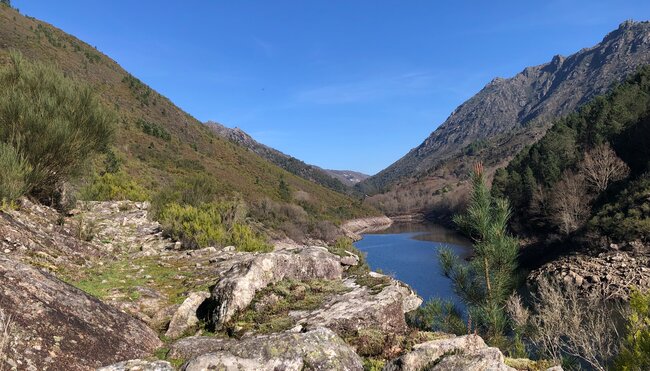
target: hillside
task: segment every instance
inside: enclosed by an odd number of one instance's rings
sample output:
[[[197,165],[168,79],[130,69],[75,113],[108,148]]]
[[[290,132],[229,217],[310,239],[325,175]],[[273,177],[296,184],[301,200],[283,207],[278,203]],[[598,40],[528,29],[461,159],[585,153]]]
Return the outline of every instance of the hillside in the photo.
[[[635,240],[648,241],[650,236],[650,153],[647,144],[650,139],[650,66],[646,66],[607,95],[597,97],[575,113],[556,121],[541,140],[519,153],[506,168],[497,170],[493,186],[494,193],[509,198],[515,212],[515,226],[520,232],[542,238],[546,242],[553,240],[553,235],[560,239],[589,233],[591,238],[603,236],[607,241],[623,243]]]
[[[338,223],[343,220],[376,213],[371,209],[360,205],[358,201],[292,174],[249,151],[216,135],[207,127],[120,67],[117,63],[93,47],[44,22],[19,14],[15,9],[0,5],[0,66],[8,63],[10,50],[17,50],[28,60],[53,64],[68,76],[89,83],[100,97],[101,101],[116,112],[119,122],[111,161],[118,164],[122,171],[152,194],[164,186],[188,178],[202,176],[210,178],[221,197],[231,197],[238,195],[251,204],[267,200],[280,204],[289,203],[306,212],[312,221],[323,220]],[[97,172],[104,167],[103,161],[97,161],[94,168]]]
[[[367,193],[381,193],[370,200],[391,213],[403,213],[430,209],[433,204],[459,202],[457,188],[463,188],[469,164],[482,159],[491,175],[496,167],[504,165],[521,149],[539,139],[550,126],[553,118],[570,113],[593,97],[605,93],[611,86],[637,70],[642,65],[650,63],[650,22],[637,22],[627,21],[593,47],[584,49],[568,57],[556,56],[547,64],[526,68],[510,79],[496,78],[475,95],[456,109],[443,124],[420,145],[383,171],[361,183],[359,187]]]
[[[254,153],[293,174],[338,192],[344,192],[349,191],[348,187],[338,178],[333,176],[327,171],[315,166],[304,163],[304,162],[261,143],[252,138],[249,134],[238,128],[230,128],[213,121],[209,121],[204,124],[220,136],[248,149]]]

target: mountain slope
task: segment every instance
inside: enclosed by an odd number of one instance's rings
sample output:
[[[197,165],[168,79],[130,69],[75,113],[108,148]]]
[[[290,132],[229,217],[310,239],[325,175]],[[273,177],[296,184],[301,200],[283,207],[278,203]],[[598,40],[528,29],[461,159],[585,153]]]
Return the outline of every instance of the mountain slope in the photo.
[[[293,174],[341,193],[349,190],[347,186],[339,179],[333,176],[325,170],[315,166],[307,164],[302,161],[256,141],[249,134],[238,128],[229,128],[223,125],[213,121],[209,121],[204,124],[220,136],[251,150],[251,151]]]
[[[230,197],[237,194],[249,202],[269,199],[276,202],[300,204],[314,220],[327,219],[335,222],[354,217],[374,214],[373,210],[360,205],[358,201],[293,175],[255,154],[216,135],[207,127],[121,68],[118,64],[94,48],[70,35],[48,24],[20,14],[15,10],[6,6],[0,6],[0,64],[7,63],[10,49],[18,50],[28,59],[55,65],[67,75],[89,83],[98,94],[103,103],[115,110],[119,118],[116,144],[113,150],[122,169],[132,179],[152,192],[165,185],[186,177],[205,175],[214,180],[221,196]],[[292,196],[288,198],[281,193],[288,187],[292,195],[300,194],[300,200]],[[99,161],[94,168],[99,169],[105,165]]]
[[[446,187],[453,189],[464,178],[467,170],[464,163],[483,160],[492,169],[503,165],[522,148],[538,139],[549,127],[551,118],[570,113],[593,97],[606,92],[610,87],[638,69],[642,65],[650,63],[650,23],[627,21],[592,48],[584,49],[568,57],[556,56],[549,63],[525,69],[514,77],[507,79],[497,78],[484,87],[481,91],[457,108],[444,123],[420,145],[383,171],[361,183],[360,187],[367,193],[389,192],[374,199],[379,204],[397,200],[401,191],[403,197],[421,198],[409,202],[410,209],[426,208],[432,201],[425,200],[436,191],[440,191]]]

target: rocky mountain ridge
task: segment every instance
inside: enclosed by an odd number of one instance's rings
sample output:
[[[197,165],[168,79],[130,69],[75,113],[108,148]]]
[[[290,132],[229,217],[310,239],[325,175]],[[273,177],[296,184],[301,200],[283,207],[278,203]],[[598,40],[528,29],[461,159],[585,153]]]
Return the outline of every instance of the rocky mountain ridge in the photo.
[[[457,108],[444,123],[417,147],[386,169],[360,183],[360,188],[367,192],[392,194],[394,199],[401,190],[412,189],[414,193],[426,193],[429,197],[432,192],[448,186],[452,188],[466,176],[467,170],[464,163],[482,160],[490,170],[503,165],[523,147],[536,141],[552,123],[551,119],[571,112],[594,96],[602,94],[643,65],[650,63],[650,22],[640,22],[626,21],[608,35],[598,44],[567,57],[555,56],[549,63],[527,68],[510,79],[496,78],[475,95]],[[414,202],[410,209],[425,208],[430,205]]]

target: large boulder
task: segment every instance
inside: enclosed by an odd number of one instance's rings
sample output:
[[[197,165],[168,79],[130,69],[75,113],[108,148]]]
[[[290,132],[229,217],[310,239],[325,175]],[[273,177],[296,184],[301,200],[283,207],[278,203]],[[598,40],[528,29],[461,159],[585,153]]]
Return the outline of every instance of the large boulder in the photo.
[[[270,370],[299,371],[304,369],[317,370],[340,370],[359,371],[363,370],[362,359],[343,340],[330,330],[323,328],[319,328],[303,333],[288,332],[245,338],[240,340],[230,339],[219,339],[211,337],[191,337],[182,339],[173,344],[168,356],[172,358],[189,359],[181,369],[186,371],[213,370]]]
[[[9,344],[5,350],[6,364],[0,365],[22,370],[88,370],[127,359],[133,359],[150,355],[162,344],[155,333],[142,322],[57,279],[53,276],[12,259],[4,255],[0,255],[0,309],[13,320],[9,333]]]
[[[199,318],[197,316],[197,311],[201,305],[211,295],[207,292],[194,292],[189,295],[172,316],[168,329],[166,332],[165,336],[171,339],[175,339],[183,335],[187,332],[194,329],[199,322]]]
[[[216,304],[214,318],[218,324],[222,324],[230,320],[236,312],[245,308],[250,304],[254,297],[256,292],[271,284],[276,283],[284,279],[306,280],[311,279],[326,279],[333,280],[342,278],[344,270],[339,257],[328,252],[326,248],[318,247],[306,247],[301,249],[291,250],[283,250],[255,255],[251,258],[235,264],[227,271],[223,273],[223,277],[212,291],[212,298]]]
[[[309,312],[295,311],[290,313],[297,323],[307,327],[327,327],[341,334],[367,328],[373,328],[392,333],[399,333],[405,331],[407,327],[404,314],[416,309],[422,303],[422,299],[411,289],[407,285],[383,275],[371,272],[371,275],[385,279],[387,283],[378,293],[374,293],[368,287],[358,285],[352,279],[345,280],[346,285],[352,289],[344,294],[335,296],[318,309]]]
[[[496,348],[491,348],[486,345],[482,338],[476,335],[461,336],[439,339],[415,345],[412,351],[385,365],[384,371],[416,371],[424,369],[433,370],[515,370],[505,364],[504,355]]]

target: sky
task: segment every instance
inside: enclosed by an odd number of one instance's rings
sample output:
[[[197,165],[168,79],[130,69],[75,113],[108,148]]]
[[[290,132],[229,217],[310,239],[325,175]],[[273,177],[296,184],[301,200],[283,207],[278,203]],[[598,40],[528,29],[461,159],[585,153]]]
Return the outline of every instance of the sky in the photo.
[[[323,0],[131,1],[12,0],[12,5],[23,13],[48,22],[98,48],[136,76],[201,121],[213,120],[230,127],[239,127],[263,143],[312,164],[331,169],[350,169],[375,174],[421,143],[457,107],[495,77],[511,77],[528,66],[546,63],[556,54],[568,55],[595,44],[626,19],[650,20],[650,0],[637,1],[546,1]]]

